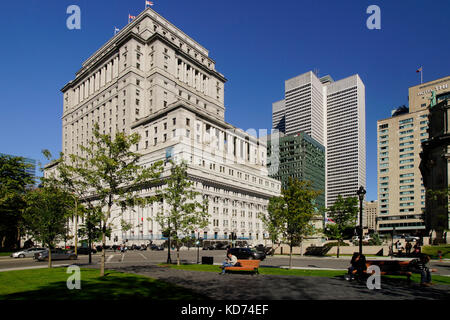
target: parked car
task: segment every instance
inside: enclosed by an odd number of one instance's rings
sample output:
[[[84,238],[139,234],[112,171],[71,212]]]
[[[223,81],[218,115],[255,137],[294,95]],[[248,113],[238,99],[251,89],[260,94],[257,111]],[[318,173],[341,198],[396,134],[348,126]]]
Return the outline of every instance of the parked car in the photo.
[[[11,254],[11,257],[18,258],[34,257],[36,253],[42,252],[46,250],[45,248],[31,248],[23,250]]]
[[[59,249],[52,249],[51,254],[51,259],[54,260],[75,260],[77,259],[77,255],[72,251],[66,251]],[[35,259],[38,261],[48,261],[49,252],[48,249],[44,251],[39,253],[35,253]]]
[[[255,249],[249,248],[232,248],[227,251],[231,253],[231,254],[237,257],[237,259],[241,259],[246,260],[244,259],[253,260],[263,260],[267,257],[266,256],[265,252],[259,251]]]
[[[407,235],[404,237],[405,241],[418,241],[421,239],[419,238],[420,237]]]
[[[161,244],[161,246],[155,245],[157,244],[152,244],[150,248],[151,250],[156,251],[160,251],[164,250],[164,248]]]
[[[77,250],[77,254],[87,254],[85,255],[89,254],[89,249],[88,247],[78,247]],[[97,251],[97,250],[92,248],[91,250],[90,248],[91,252],[91,253],[95,254]]]

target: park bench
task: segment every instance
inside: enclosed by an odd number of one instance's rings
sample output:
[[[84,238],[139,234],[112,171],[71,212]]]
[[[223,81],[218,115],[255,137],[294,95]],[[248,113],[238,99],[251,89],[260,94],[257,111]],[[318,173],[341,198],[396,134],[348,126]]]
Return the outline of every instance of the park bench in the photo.
[[[238,260],[235,266],[229,267],[225,267],[226,272],[227,271],[247,271],[259,274],[259,270],[257,269],[259,268],[260,260]]]
[[[372,265],[377,265],[380,269],[380,275],[403,275],[407,277],[407,281],[410,282],[410,280],[412,273],[410,266],[411,261],[385,260],[370,260],[366,261],[366,268]]]

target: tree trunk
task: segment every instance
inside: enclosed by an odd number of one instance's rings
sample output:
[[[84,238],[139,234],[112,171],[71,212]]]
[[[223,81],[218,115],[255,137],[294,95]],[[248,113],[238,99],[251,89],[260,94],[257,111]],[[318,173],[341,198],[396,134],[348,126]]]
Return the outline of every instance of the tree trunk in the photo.
[[[0,247],[3,248],[5,247],[6,236],[4,235],[2,238]]]
[[[338,240],[337,254],[337,258],[339,258],[340,248],[340,240]]]
[[[49,248],[48,261],[48,268],[52,268],[51,252],[51,247],[49,244]]]
[[[74,242],[75,254],[77,254],[77,250],[78,234],[78,210],[77,212],[78,204],[76,198],[75,201],[75,229]]]
[[[106,235],[106,229],[105,225],[103,225],[102,230],[102,247],[101,262],[100,271],[100,275],[102,278],[105,274],[105,259]]]
[[[179,267],[180,263],[180,256],[179,252],[180,248],[181,247],[177,246],[177,264]]]
[[[292,240],[290,243],[290,256],[289,265],[289,269],[292,269]]]
[[[300,242],[300,251],[302,258],[303,256],[303,251],[302,246],[303,248],[303,244],[304,243]]]

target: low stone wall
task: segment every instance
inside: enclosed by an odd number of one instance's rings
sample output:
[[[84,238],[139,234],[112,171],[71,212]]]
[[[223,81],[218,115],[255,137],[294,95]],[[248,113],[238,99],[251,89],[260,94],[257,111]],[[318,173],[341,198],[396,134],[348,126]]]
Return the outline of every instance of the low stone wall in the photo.
[[[382,246],[363,246],[363,253],[373,255],[377,254],[383,248],[383,256],[388,256],[389,250],[389,245],[384,245]],[[359,246],[355,246],[351,245],[352,246],[340,246],[340,254],[352,254],[359,251]],[[275,250],[275,254],[284,254],[288,255],[290,253],[290,249],[288,245],[282,245]],[[292,251],[294,255],[295,254],[304,254],[308,247],[312,244],[308,244],[301,247],[293,247]],[[335,247],[331,247],[327,254],[332,255],[337,255],[337,246],[333,246]],[[315,246],[323,246],[321,244]]]

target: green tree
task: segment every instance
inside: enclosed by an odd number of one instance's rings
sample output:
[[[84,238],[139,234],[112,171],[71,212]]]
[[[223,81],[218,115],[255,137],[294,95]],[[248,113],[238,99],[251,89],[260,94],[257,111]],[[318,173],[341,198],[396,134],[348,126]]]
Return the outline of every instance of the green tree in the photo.
[[[121,216],[126,209],[133,209],[137,206],[143,206],[154,201],[154,197],[140,197],[137,191],[156,182],[162,171],[162,160],[145,167],[139,164],[142,155],[130,150],[140,142],[140,135],[136,133],[129,135],[119,132],[113,137],[108,134],[100,134],[98,124],[94,124],[93,138],[87,146],[80,145],[82,155],[69,155],[69,159],[63,161],[60,172],[64,172],[67,178],[72,180],[72,188],[79,194],[86,208],[95,220],[95,216],[99,216],[102,239],[102,247],[106,247],[106,237],[115,217],[111,216],[113,208],[118,208]],[[100,272],[100,277],[105,275],[105,250],[102,250]]]
[[[323,234],[332,239],[338,240],[337,257],[339,257],[340,249],[340,244],[342,244],[345,234],[347,234],[349,229],[354,229],[356,225],[356,220],[358,213],[358,201],[357,197],[351,197],[343,198],[340,194],[337,199],[333,205],[328,208],[328,216],[334,220],[335,224],[327,224]]]
[[[269,228],[275,231],[282,238],[284,242],[288,243],[290,248],[290,255],[289,268],[292,269],[292,248],[302,244],[303,240],[316,232],[312,222],[317,213],[317,209],[315,204],[315,200],[322,192],[312,189],[312,183],[309,181],[301,181],[290,178],[286,189],[281,189],[281,196],[272,198],[269,203],[268,210],[268,216],[265,220],[269,222]]]
[[[208,224],[209,213],[208,212],[208,203],[206,199],[200,202],[196,199],[202,194],[193,189],[193,182],[188,179],[187,169],[187,165],[183,162],[177,165],[171,160],[171,174],[164,181],[166,184],[164,188],[158,192],[161,201],[165,201],[170,209],[166,211],[161,211],[157,213],[156,220],[161,227],[169,237],[168,260],[170,264],[170,241],[173,241],[177,250],[177,265],[180,265],[180,259],[179,250],[183,242],[189,241],[192,232],[199,228],[205,228]]]
[[[23,231],[23,220],[22,213],[26,206],[26,201],[25,197],[28,190],[32,188],[35,181],[33,176],[25,171],[33,166],[25,163],[23,157],[16,157],[0,154],[0,248],[7,246],[12,247],[14,246],[18,248],[20,245],[20,238]]]
[[[67,218],[72,214],[73,208],[73,202],[69,193],[55,185],[45,181],[40,188],[28,192],[26,197],[27,207],[24,212],[24,221],[27,233],[31,234],[33,238],[47,246],[49,251],[48,266],[50,269],[52,265],[51,254],[51,249],[55,247],[57,241],[63,239],[67,231]]]
[[[259,213],[259,217],[268,233],[274,248],[270,251],[273,252],[281,245],[283,232],[283,218],[282,216],[283,212],[284,200],[280,197],[273,197],[269,199],[268,208],[268,213],[270,214]]]

